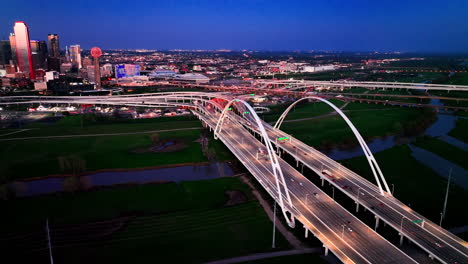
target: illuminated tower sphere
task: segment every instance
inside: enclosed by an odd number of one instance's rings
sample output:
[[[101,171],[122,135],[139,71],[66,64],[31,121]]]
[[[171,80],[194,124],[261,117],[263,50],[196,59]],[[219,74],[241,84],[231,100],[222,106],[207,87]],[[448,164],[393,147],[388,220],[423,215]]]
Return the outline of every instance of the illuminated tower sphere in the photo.
[[[91,50],[91,55],[94,59],[95,76],[96,88],[97,89],[101,89],[101,78],[99,62],[99,57],[102,56],[102,52],[100,48],[96,47],[93,47]]]

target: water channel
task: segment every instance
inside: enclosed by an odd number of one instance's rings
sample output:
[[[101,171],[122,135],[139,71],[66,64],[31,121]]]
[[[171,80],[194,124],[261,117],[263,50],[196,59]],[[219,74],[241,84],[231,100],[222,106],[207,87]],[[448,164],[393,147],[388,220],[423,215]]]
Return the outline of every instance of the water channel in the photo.
[[[408,145],[412,151],[412,156],[420,162],[429,167],[442,177],[448,178],[449,171],[452,169],[452,179],[454,183],[465,189],[468,189],[468,170],[431,152],[415,146],[410,143]],[[459,117],[445,112],[443,113],[438,113],[436,122],[435,122],[425,130],[424,135],[437,138],[463,150],[468,151],[468,144],[461,141],[448,135],[449,132],[455,128],[457,119],[465,117]],[[398,144],[397,136],[389,136],[387,137],[375,139],[367,143],[370,149],[374,154],[384,150],[390,149]],[[334,160],[343,160],[365,155],[359,146],[352,149],[346,149],[334,148],[325,153]],[[430,104],[435,105],[440,105],[442,104],[439,99],[432,99]],[[410,141],[414,141],[413,137]]]
[[[182,166],[166,168],[160,168],[144,170],[114,171],[102,172],[81,176],[81,180],[88,188],[108,186],[123,184],[142,184],[151,183],[174,182],[202,180],[233,176],[234,172],[228,163],[219,162],[209,163],[211,164]],[[65,177],[50,177],[41,179],[29,181],[11,183],[10,186],[15,189],[18,196],[30,196],[64,191],[63,185]]]

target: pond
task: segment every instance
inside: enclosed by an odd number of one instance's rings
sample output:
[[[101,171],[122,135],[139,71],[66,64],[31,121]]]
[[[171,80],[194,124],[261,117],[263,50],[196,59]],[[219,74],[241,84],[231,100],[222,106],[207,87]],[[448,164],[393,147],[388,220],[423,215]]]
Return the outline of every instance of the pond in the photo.
[[[219,162],[202,165],[198,165],[182,166],[166,168],[160,168],[144,170],[120,171],[99,172],[97,173],[81,176],[82,180],[90,188],[94,187],[109,186],[123,184],[141,184],[159,182],[173,182],[190,181],[210,179],[233,176],[235,174],[228,163]],[[17,196],[28,196],[52,193],[63,191],[63,182],[66,177],[51,177],[37,180],[19,182],[15,182],[10,184],[17,192]]]

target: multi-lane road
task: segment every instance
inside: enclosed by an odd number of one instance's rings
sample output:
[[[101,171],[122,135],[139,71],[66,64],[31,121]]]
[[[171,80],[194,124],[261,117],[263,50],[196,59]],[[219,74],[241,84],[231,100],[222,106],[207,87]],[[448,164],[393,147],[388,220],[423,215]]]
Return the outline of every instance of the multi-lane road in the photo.
[[[443,263],[468,263],[466,242],[426,219],[387,193],[381,195],[379,188],[370,182],[290,135],[263,122],[257,125],[251,117],[256,114],[250,109],[246,109],[244,104],[234,104],[232,108],[238,108],[238,114],[233,111],[228,111],[227,118],[218,134],[219,139],[229,148],[274,199],[278,201],[281,196],[284,203],[284,209],[294,215],[295,219],[301,222],[304,227],[324,243],[325,247],[330,250],[345,263],[416,263],[412,259],[341,206],[284,160],[278,157],[278,161],[286,183],[278,190],[277,179],[273,172],[271,159],[264,155],[265,145],[248,131],[260,133],[258,127],[263,126],[270,142],[282,152],[287,152],[299,162],[310,168],[326,181],[345,193],[359,205],[364,207],[431,255]],[[229,101],[231,97],[225,94],[190,92],[107,97],[31,97],[1,98],[4,104],[11,103],[53,103],[98,104],[153,107],[170,106],[183,106],[190,107],[203,123],[214,130],[220,117],[221,107],[211,99],[219,98]],[[288,137],[288,140],[277,142],[279,137]],[[326,169],[327,175],[323,174]]]

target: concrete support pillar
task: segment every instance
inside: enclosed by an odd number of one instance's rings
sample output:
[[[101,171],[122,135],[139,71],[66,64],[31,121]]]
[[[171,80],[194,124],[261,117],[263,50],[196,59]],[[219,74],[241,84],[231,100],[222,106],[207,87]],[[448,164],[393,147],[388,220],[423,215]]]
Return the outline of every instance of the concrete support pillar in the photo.
[[[404,237],[402,233],[399,233],[400,237],[400,246],[402,246],[403,245]]]
[[[355,204],[356,202],[356,213],[359,212],[359,202],[356,201]]]
[[[300,166],[299,165],[299,161],[297,159],[296,161],[296,167]]]
[[[321,184],[323,188],[324,185],[324,177],[321,177]]]
[[[328,256],[328,250],[329,252],[328,246],[327,248],[324,244],[323,246],[325,250],[324,255],[327,256]]]
[[[305,238],[308,238],[308,230],[305,226]]]
[[[375,230],[378,228],[379,224],[379,220],[380,220],[378,216],[375,216],[376,221],[375,224]]]

